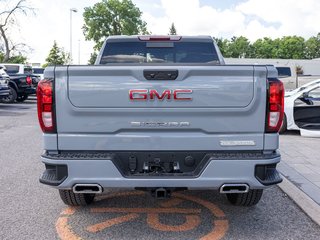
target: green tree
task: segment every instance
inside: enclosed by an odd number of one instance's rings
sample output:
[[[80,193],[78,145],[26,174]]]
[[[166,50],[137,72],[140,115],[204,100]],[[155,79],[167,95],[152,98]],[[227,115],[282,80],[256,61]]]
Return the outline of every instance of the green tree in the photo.
[[[228,53],[228,48],[230,43],[229,40],[221,38],[214,38],[214,40],[217,44],[220,50],[221,54],[225,57],[231,57],[229,51]]]
[[[230,40],[221,38],[214,38],[222,53],[224,57],[230,57],[237,58],[241,57],[252,58],[265,58],[300,59],[307,59],[320,58],[320,33],[306,40],[302,37],[296,36],[285,36],[281,38],[272,39],[267,37],[257,40],[251,44],[247,38],[241,36],[239,37],[234,37]]]
[[[27,59],[27,57],[22,55],[13,55],[15,56],[11,56],[8,60],[7,62],[9,63],[24,64],[26,63]]]
[[[173,22],[169,30],[169,35],[177,35],[177,31],[174,23]]]
[[[241,37],[237,37],[233,36],[227,48],[226,55],[234,58],[238,58],[247,57],[247,58],[252,56],[252,47],[249,41],[246,37],[240,36]]]
[[[272,58],[281,58],[281,52],[280,45],[282,40],[279,38],[277,38],[273,40],[272,56]]]
[[[136,5],[130,0],[103,0],[97,3],[92,7],[86,7],[83,15],[85,24],[84,23],[83,29],[86,40],[93,40],[95,43],[93,56],[101,47],[105,38],[111,35],[128,35],[147,34],[146,22],[141,19],[142,13]]]
[[[89,65],[93,65],[95,62],[97,57],[97,53],[95,52],[93,53],[91,53],[90,58],[88,62]]]
[[[274,58],[274,54],[275,42],[270,38],[264,37],[266,38],[256,40],[252,45],[253,52],[252,57],[257,58]]]
[[[277,52],[277,56],[278,58],[287,59],[304,59],[305,57],[305,40],[303,37],[293,36],[286,36],[282,38],[281,39],[279,43],[279,48]]]
[[[69,54],[64,51],[63,48],[61,48],[58,46],[56,41],[55,40],[53,46],[51,49],[47,58],[46,59],[46,64],[44,64],[44,67],[50,65],[61,65],[66,64],[71,61],[70,60]]]
[[[12,56],[7,60],[5,62],[5,54],[1,52],[0,53],[0,62],[12,63],[21,64],[25,64],[27,59],[28,58],[22,55],[21,54]]]
[[[305,43],[305,58],[310,59],[316,58],[320,58],[320,33],[318,33],[317,36],[312,37],[308,39]]]

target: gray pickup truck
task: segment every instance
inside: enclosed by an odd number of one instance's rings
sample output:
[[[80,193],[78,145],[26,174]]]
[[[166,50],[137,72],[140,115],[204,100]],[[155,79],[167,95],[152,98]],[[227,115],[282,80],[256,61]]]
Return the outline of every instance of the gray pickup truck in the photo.
[[[115,36],[107,38],[94,66],[52,66],[45,69],[44,80],[40,81],[37,89],[39,122],[44,134],[44,152],[41,157],[46,169],[40,178],[40,182],[57,188],[64,203],[71,205],[86,205],[92,203],[96,194],[100,194],[111,188],[124,188],[150,191],[157,198],[168,198],[171,192],[176,190],[199,189],[217,190],[226,196],[232,205],[251,206],[258,203],[265,188],[283,181],[275,167],[280,160],[278,131],[281,126],[283,115],[283,85],[277,78],[277,71],[273,66],[259,65],[225,65],[223,58],[216,44],[211,37],[149,36]]]

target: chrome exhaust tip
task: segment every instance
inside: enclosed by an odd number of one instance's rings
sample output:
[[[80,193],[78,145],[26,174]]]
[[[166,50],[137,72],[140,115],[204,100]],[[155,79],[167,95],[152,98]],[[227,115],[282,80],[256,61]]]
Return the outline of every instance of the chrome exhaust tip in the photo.
[[[75,184],[72,189],[74,193],[79,194],[79,193],[92,194],[99,194],[103,192],[103,188],[98,184]]]
[[[248,185],[246,184],[223,184],[220,189],[220,193],[245,193],[249,192],[249,188],[250,189]]]

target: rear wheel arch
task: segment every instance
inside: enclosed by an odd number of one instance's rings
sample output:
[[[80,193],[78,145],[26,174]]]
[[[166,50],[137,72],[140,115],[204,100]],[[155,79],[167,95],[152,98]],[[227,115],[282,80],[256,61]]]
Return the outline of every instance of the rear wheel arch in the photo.
[[[14,82],[10,81],[9,80],[8,86],[12,88],[17,92],[18,92],[18,88],[16,84]]]
[[[1,100],[3,101],[1,102],[8,103],[14,103],[16,100],[18,95],[17,92],[14,87],[13,87],[9,85],[8,84],[9,88],[9,95]]]

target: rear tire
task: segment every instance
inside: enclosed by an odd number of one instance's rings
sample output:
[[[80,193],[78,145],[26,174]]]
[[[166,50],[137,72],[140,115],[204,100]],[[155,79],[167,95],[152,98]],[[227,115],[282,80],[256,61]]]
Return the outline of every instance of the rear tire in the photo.
[[[257,204],[260,200],[262,196],[263,192],[263,190],[261,189],[252,189],[254,190],[249,190],[249,192],[245,193],[233,193],[227,194],[227,198],[229,202],[233,205],[238,206],[253,206]]]
[[[15,100],[18,102],[23,102],[28,99],[28,95],[24,94],[22,95],[18,95],[17,99]]]
[[[72,206],[86,206],[90,204],[94,201],[95,195],[95,194],[74,193],[72,190],[59,190],[60,197],[63,202],[67,205]]]
[[[282,134],[286,132],[287,130],[287,119],[285,113],[284,115],[281,127],[279,131],[280,134]]]
[[[17,93],[15,89],[9,86],[9,96],[6,97],[2,99],[2,102],[5,103],[14,103],[17,98]]]

